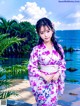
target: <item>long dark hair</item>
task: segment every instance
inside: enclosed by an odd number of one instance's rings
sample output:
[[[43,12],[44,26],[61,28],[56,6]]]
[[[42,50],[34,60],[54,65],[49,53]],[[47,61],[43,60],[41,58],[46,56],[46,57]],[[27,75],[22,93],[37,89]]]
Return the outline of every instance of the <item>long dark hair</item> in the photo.
[[[60,49],[60,47],[59,47],[54,35],[55,35],[55,31],[53,27],[52,22],[47,18],[41,18],[41,19],[37,21],[36,26],[36,30],[38,34],[39,34],[39,33],[41,26],[47,26],[47,27],[52,29],[53,31],[52,37],[51,40],[54,45],[54,47],[59,54],[60,54],[61,58],[63,58],[63,55]],[[40,36],[38,44],[42,44],[43,42],[43,40]]]

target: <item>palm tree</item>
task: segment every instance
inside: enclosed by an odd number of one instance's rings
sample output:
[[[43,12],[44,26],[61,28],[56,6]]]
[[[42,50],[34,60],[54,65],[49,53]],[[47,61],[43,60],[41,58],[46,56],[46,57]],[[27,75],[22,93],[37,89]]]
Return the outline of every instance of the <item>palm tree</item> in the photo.
[[[8,21],[10,20],[7,21],[5,18],[1,17],[0,18],[0,33],[4,33],[2,34],[6,33],[10,33],[12,31],[13,27],[14,24],[18,25],[18,22],[16,20],[12,20]],[[14,28],[13,32],[15,30]]]
[[[24,42],[23,42],[22,46],[22,50],[24,51],[25,54],[25,50],[27,54],[31,54],[30,53],[33,47],[37,44],[38,40],[38,37],[35,30],[35,27],[28,22],[21,22],[19,23],[21,27],[20,33],[21,31],[21,36],[19,37],[23,37],[21,38],[26,37],[26,41]]]
[[[4,18],[0,17],[0,59],[4,53],[5,54],[6,49],[7,51],[12,48],[12,50],[17,50],[13,52],[17,53],[15,52],[19,50],[23,51],[22,50],[25,52],[25,51],[29,51],[30,50],[31,52],[32,47],[36,44],[38,40],[37,35],[35,31],[35,27],[28,22],[24,22],[18,23],[18,22],[14,20],[8,21]],[[27,72],[26,65],[20,64],[22,65],[16,65],[11,67],[3,68],[5,67],[0,67],[1,68],[0,71],[0,77],[2,78],[5,74],[7,75],[11,74],[9,75],[14,75],[15,77],[14,72],[19,78],[21,74],[22,75],[21,73],[23,73]],[[8,92],[1,92],[2,90],[0,89],[0,99],[3,98],[5,98],[11,95],[12,94],[14,93],[10,92],[12,93]],[[5,85],[3,86],[7,85],[5,86],[9,85],[10,81],[8,83],[8,79],[6,80],[0,80],[0,86]],[[19,52],[21,51],[17,52],[18,53],[21,53]],[[26,62],[25,64],[27,64]]]
[[[19,29],[19,25],[18,22],[16,20],[11,20],[9,21],[9,20],[7,21],[5,18],[2,17],[0,17],[0,32],[1,34],[5,34],[5,33],[7,34],[8,32],[9,36],[8,37],[14,40],[16,40],[16,36],[18,36],[19,32],[18,30]],[[9,54],[9,52],[14,52],[14,49],[16,49],[15,51],[17,51],[17,49],[15,48],[17,47],[20,46],[16,43],[8,48],[6,49],[5,54],[6,55],[7,52]],[[16,47],[13,46],[16,45]],[[15,39],[13,37],[15,37]],[[12,38],[11,37],[12,37]],[[9,41],[9,40],[8,40]],[[4,43],[4,42],[3,42]],[[9,42],[8,42],[9,43]],[[2,45],[2,44],[1,44]],[[4,51],[4,50],[3,50]]]
[[[22,43],[20,42],[25,40],[26,39],[22,39],[17,37],[10,37],[12,38],[8,37],[10,35],[8,34],[0,34],[0,58],[1,60],[1,56],[7,48],[16,43],[18,44]],[[12,91],[7,91],[9,92],[5,91],[4,93],[0,87],[0,99],[5,98],[11,95],[16,94],[16,93]],[[0,86],[4,86],[8,87],[10,85],[10,81],[6,80],[2,80],[0,79]],[[4,68],[0,67],[0,78],[2,77],[10,71],[6,71]]]
[[[0,33],[6,33],[7,25],[8,24],[5,18],[1,17],[0,18]]]

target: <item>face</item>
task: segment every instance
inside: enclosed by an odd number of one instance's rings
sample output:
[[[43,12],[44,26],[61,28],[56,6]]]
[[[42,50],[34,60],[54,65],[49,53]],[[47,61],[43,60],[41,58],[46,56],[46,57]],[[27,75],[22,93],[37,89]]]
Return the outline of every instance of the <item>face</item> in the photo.
[[[51,40],[52,34],[53,32],[51,28],[46,26],[41,26],[39,34],[41,38],[42,38],[45,43],[52,41]]]

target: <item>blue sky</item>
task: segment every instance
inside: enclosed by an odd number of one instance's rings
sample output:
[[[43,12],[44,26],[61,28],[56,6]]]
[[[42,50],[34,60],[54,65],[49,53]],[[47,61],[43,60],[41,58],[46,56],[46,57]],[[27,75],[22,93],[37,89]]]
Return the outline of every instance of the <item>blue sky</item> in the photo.
[[[8,20],[15,19],[19,21],[19,22],[22,21],[28,21],[32,23],[33,24],[35,24],[37,20],[43,17],[46,17],[50,19],[53,23],[56,30],[59,29],[57,30],[73,29],[80,29],[80,0],[4,0],[0,0],[0,16],[1,16],[7,19]],[[72,2],[68,2],[68,1],[74,1]],[[65,2],[61,2],[59,1],[63,1]],[[67,1],[66,3],[65,1],[66,1]],[[77,1],[79,2],[76,2]]]

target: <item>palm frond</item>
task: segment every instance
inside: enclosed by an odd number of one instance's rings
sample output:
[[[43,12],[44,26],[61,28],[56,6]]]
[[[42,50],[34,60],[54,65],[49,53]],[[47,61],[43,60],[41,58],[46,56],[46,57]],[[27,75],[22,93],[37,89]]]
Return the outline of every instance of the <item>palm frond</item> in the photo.
[[[28,66],[24,65],[16,65],[18,64],[14,65],[10,67],[5,67],[6,72],[8,72],[6,75],[8,79],[8,75],[10,78],[25,78],[23,77],[28,76],[28,69],[26,67]]]
[[[6,80],[0,80],[0,86],[4,86],[5,87],[6,85],[6,88],[10,86],[12,83],[10,81]],[[1,89],[1,88],[0,87],[0,89]]]
[[[19,95],[14,91],[3,91],[5,92],[1,91],[3,92],[0,91],[0,99],[4,99],[7,98],[12,95],[17,95],[15,96]]]
[[[0,42],[6,37],[10,35],[8,34],[0,34]]]
[[[16,43],[19,45],[21,42],[21,41],[25,41],[25,38],[12,37],[10,38],[6,38],[1,41],[0,42],[0,56],[4,51],[5,49]]]

